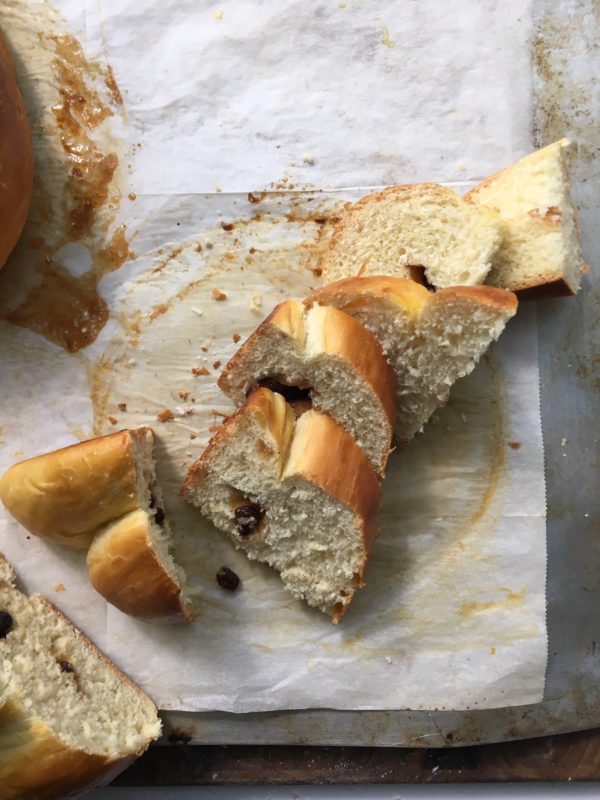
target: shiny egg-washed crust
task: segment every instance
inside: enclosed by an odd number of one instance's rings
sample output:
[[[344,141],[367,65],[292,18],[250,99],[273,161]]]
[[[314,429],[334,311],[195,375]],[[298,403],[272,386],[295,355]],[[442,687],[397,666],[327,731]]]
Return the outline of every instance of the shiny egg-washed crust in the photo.
[[[190,605],[184,602],[181,595],[182,588],[176,577],[167,570],[157,554],[150,533],[150,519],[148,513],[142,509],[137,509],[108,526],[96,535],[87,554],[87,566],[92,585],[109,602],[123,612],[137,618],[167,622],[191,621],[195,615]]]
[[[384,356],[381,346],[374,336],[352,317],[330,306],[327,310],[327,317],[320,332],[320,355],[328,355],[342,359],[353,372],[368,386],[377,399],[389,426],[388,444],[391,443],[395,420],[395,395],[396,389],[394,372]],[[305,308],[300,301],[289,300],[277,306],[251,335],[226,365],[218,381],[219,387],[229,396],[238,371],[245,368],[246,359],[269,328],[277,328],[296,342],[300,348],[304,348],[305,328]],[[387,450],[382,462],[377,465],[378,471],[383,474],[387,460]],[[277,375],[259,376],[272,378],[278,379]]]
[[[137,474],[132,441],[134,437],[144,437],[150,428],[141,428],[133,431],[126,430],[73,445],[17,463],[6,471],[0,479],[0,499],[10,514],[30,532],[56,542],[78,548],[87,548],[100,527],[138,508]]]
[[[31,137],[29,123],[21,95],[17,86],[15,71],[6,41],[0,32],[0,221],[0,268],[4,265],[9,255],[15,246],[25,224],[31,200],[33,176],[33,158]]]
[[[63,743],[47,724],[35,716],[18,697],[8,696],[0,709],[0,797],[4,800],[54,800],[58,798],[76,797],[85,792],[109,783],[149,746],[151,739],[140,749],[117,758],[90,753]],[[101,661],[106,669],[116,673],[120,680],[135,690],[158,713],[149,698],[123,673],[47,599],[40,597],[51,613],[62,619],[71,629],[75,637]],[[13,568],[0,552],[0,588],[16,591]],[[160,733],[160,723],[156,715],[156,739]],[[0,655],[4,655],[2,647],[6,640],[0,640]]]
[[[307,297],[304,302],[309,306],[315,303],[327,304],[328,298],[342,300],[345,295],[358,294],[364,296],[385,298],[396,305],[405,313],[417,320],[428,303],[444,303],[453,297],[468,297],[479,303],[514,313],[518,304],[515,294],[506,290],[486,285],[449,287],[431,292],[421,285],[408,279],[383,276],[367,276],[342,279],[317,290]],[[342,307],[349,310],[361,301],[353,300]]]
[[[192,498],[196,484],[203,481],[209,470],[213,452],[230,439],[235,443],[237,429],[250,418],[275,443],[279,452],[282,480],[295,476],[315,484],[355,513],[362,541],[364,556],[352,590],[345,599],[330,611],[335,624],[342,619],[356,589],[364,585],[364,578],[369,552],[378,532],[377,514],[381,498],[381,488],[376,474],[367,457],[346,431],[329,416],[313,410],[307,412],[296,422],[292,409],[282,396],[260,387],[251,394],[244,405],[233,415],[226,420],[212,438],[203,454],[191,468],[181,491],[184,497]],[[302,440],[292,441],[300,435]],[[257,451],[257,461],[262,457]]]

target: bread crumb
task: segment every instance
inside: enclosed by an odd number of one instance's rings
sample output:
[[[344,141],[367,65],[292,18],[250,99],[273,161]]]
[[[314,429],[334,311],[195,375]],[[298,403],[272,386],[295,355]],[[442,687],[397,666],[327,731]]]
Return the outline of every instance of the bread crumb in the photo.
[[[114,416],[113,415],[109,415],[108,418],[109,422],[113,425],[115,425],[118,423],[118,419]]]
[[[491,647],[490,650],[490,654],[495,655],[496,653],[496,647]]]
[[[203,375],[201,376],[208,375],[211,373],[207,367],[196,367],[191,369],[191,371],[193,375],[198,376]]]
[[[250,305],[250,310],[255,313],[260,313],[262,306],[262,293],[258,292],[253,294]]]
[[[212,298],[217,301],[223,301],[227,299],[227,294],[224,292],[216,288],[213,288],[211,292]]]
[[[199,316],[202,316],[203,313],[202,310],[195,307],[191,307],[193,308],[191,309],[193,313]]]
[[[314,157],[310,154],[305,154],[303,157],[303,162],[308,165],[314,165],[315,161]]]
[[[55,583],[54,590],[56,592],[60,592],[65,591],[65,587],[63,583],[57,583],[56,585]]]
[[[184,412],[185,416],[189,416],[194,414],[195,412],[193,408],[189,407],[188,407],[184,409]]]
[[[215,21],[219,21],[223,18],[224,14],[223,10],[215,10],[212,12],[212,16]]]
[[[232,335],[232,339],[234,343],[235,343],[239,342],[241,338],[240,334],[236,332]]]
[[[189,395],[189,391],[184,390],[180,390],[178,393],[180,399],[185,400],[187,399]]]
[[[215,370],[220,368],[222,362],[221,360],[217,360],[213,362],[213,367]]]
[[[127,363],[128,363],[129,366],[133,366],[136,365],[137,362],[136,359],[132,358],[130,358]]]
[[[220,193],[222,192],[222,188],[218,185],[216,185],[215,188],[215,192]]]
[[[392,663],[392,659],[391,656],[387,655],[386,657],[385,655],[385,659],[388,663]]]
[[[125,403],[119,403],[118,405],[118,409],[122,412],[126,412],[127,410],[127,404]]]
[[[165,409],[158,413],[157,416],[158,422],[165,423],[171,421],[175,418],[174,412],[169,409]]]
[[[191,433],[189,437],[191,440],[192,438],[192,440],[197,438],[197,434],[193,433]]]
[[[208,346],[202,346],[201,349],[201,351],[205,353],[208,352],[209,348]]]
[[[383,44],[391,49],[395,48],[396,42],[390,39],[388,28],[384,26],[383,31],[382,40],[381,40]]]
[[[568,442],[568,439],[565,437],[564,436],[561,440],[561,446],[566,446]]]

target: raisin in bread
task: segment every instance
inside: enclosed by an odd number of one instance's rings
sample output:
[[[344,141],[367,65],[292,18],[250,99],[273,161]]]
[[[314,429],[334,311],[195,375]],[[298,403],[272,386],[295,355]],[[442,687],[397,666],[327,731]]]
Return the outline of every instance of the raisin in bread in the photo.
[[[334,623],[342,618],[358,587],[363,586],[367,558],[377,531],[376,519],[381,493],[377,477],[366,456],[345,430],[329,416],[312,409],[296,419],[292,409],[281,395],[262,387],[253,392],[239,411],[227,420],[211,440],[203,454],[191,468],[181,493],[219,528],[229,534],[235,546],[250,558],[268,563],[279,572],[286,588],[296,597],[332,616]]]
[[[308,310],[300,301],[288,300],[277,307],[240,348],[226,366],[218,382],[220,387],[239,407],[250,391],[258,385],[264,385],[284,395],[289,402],[304,395],[309,397],[313,408],[329,414],[346,429],[365,452],[379,474],[383,474],[389,453],[393,434],[395,391],[395,377],[378,342],[362,325],[348,315],[332,307],[316,306]]]
[[[503,223],[503,243],[494,256],[487,283],[517,292],[526,297],[557,296],[575,294],[580,287],[581,275],[585,268],[579,244],[576,211],[571,198],[568,160],[570,145],[568,139],[562,139],[525,157],[513,165],[488,178],[465,196],[475,205],[498,211]]]
[[[80,443],[21,462],[11,467],[0,479],[0,499],[8,510],[26,529],[39,536],[73,547],[84,548],[91,544],[88,556],[88,565],[92,583],[108,601],[126,613],[142,617],[168,621],[193,619],[193,602],[188,591],[184,572],[175,562],[172,555],[172,537],[156,477],[153,455],[153,432],[149,427],[126,430]]]
[[[0,667],[2,678],[0,685],[0,796],[6,800],[50,800],[74,795],[109,782],[160,735],[161,727],[154,704],[45,598],[38,595],[27,597],[16,589],[13,571],[0,554]]]
[[[497,213],[482,206],[478,207],[466,201],[450,188],[435,184],[416,184],[390,187],[382,191],[368,195],[350,207],[336,228],[330,243],[320,262],[325,283],[352,276],[386,275],[415,279],[415,268],[424,269],[428,282],[435,287],[445,287],[458,284],[478,284],[483,282],[490,268],[493,256],[501,241],[501,228]]]
[[[452,287],[433,293],[413,281],[398,278],[373,276],[341,280],[313,293],[305,302],[310,306],[317,304],[332,305],[353,316],[374,334],[386,353],[396,374],[396,437],[399,442],[406,442],[419,432],[438,406],[446,402],[451,386],[460,378],[470,373],[491,342],[499,336],[509,319],[516,313],[517,303],[515,295],[504,290],[486,286]]]

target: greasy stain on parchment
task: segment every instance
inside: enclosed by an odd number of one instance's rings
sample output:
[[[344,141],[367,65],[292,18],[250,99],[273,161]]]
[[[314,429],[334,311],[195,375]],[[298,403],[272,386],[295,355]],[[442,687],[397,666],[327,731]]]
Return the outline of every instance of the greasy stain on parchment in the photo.
[[[111,68],[87,59],[75,36],[58,29],[57,16],[47,5],[41,5],[35,16],[36,28],[32,27],[33,12],[29,3],[13,1],[9,12],[0,18],[15,55],[19,83],[31,123],[35,168],[32,208],[23,236],[0,276],[0,316],[13,324],[28,328],[70,352],[75,352],[93,343],[108,319],[110,310],[96,288],[103,275],[117,268],[134,255],[129,248],[124,225],[110,231],[121,198],[117,183],[120,144],[111,131],[110,119],[121,110],[122,99]],[[63,261],[63,248],[74,243],[81,246],[76,255],[85,270],[73,276]]]

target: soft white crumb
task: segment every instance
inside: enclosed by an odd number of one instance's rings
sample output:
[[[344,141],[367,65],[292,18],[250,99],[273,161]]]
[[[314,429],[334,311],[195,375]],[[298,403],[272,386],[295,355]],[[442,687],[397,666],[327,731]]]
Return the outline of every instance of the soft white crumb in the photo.
[[[561,445],[562,447],[566,446],[568,441],[566,437],[563,437],[561,440]]]
[[[385,659],[388,663],[392,663],[392,657],[386,654]]]
[[[215,192],[220,193],[222,192],[222,188],[218,185],[216,185],[215,188]]]
[[[137,359],[131,358],[128,360],[128,364],[131,366],[132,366],[136,365],[137,361],[135,360]]]
[[[197,315],[200,316],[202,316],[203,312],[202,310],[195,307],[192,307],[192,312]]]
[[[315,159],[313,155],[308,153],[303,155],[303,162],[308,165],[312,165],[311,166],[315,164]]]
[[[182,417],[185,416],[185,410],[180,406],[176,406],[175,409],[175,413],[176,411],[177,415]]]
[[[219,21],[223,18],[224,14],[223,10],[215,10],[212,12],[212,16],[214,20]]]

